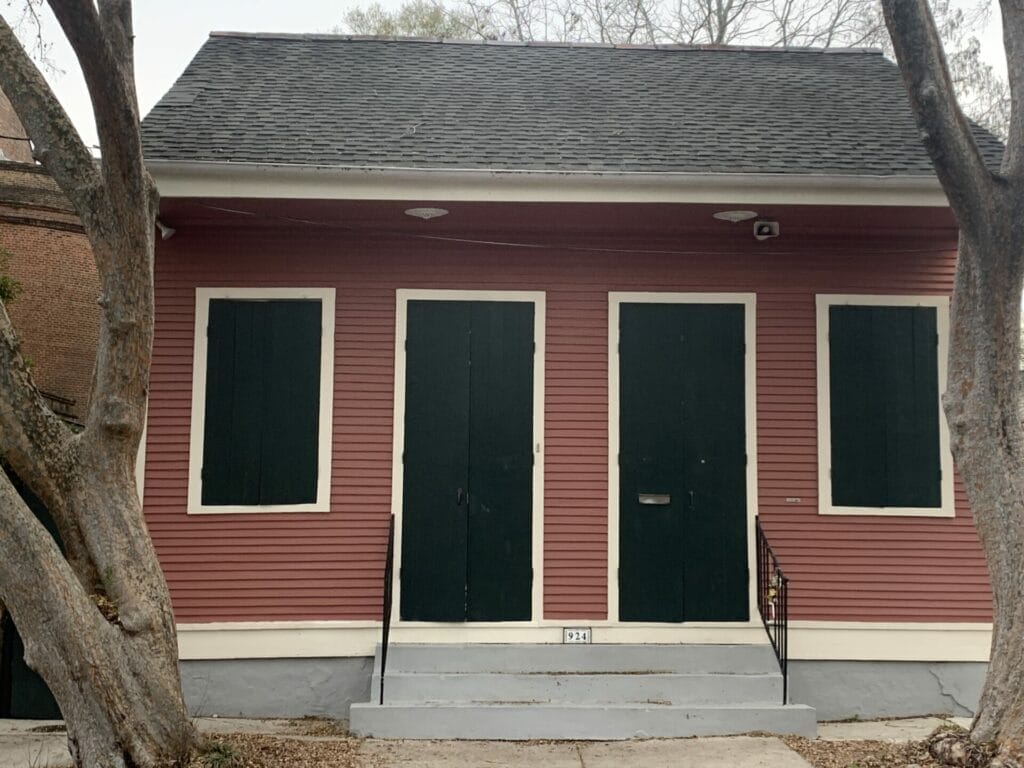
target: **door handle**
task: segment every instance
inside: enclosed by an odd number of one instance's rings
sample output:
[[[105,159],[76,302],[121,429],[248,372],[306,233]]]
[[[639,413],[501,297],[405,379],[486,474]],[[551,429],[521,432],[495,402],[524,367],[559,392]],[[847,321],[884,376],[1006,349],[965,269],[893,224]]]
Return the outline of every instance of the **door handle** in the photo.
[[[642,505],[657,505],[655,506],[668,505],[671,503],[671,494],[649,493],[642,492],[638,494],[638,502]]]
[[[456,493],[456,505],[461,506],[463,502],[464,494],[463,488],[459,487]]]

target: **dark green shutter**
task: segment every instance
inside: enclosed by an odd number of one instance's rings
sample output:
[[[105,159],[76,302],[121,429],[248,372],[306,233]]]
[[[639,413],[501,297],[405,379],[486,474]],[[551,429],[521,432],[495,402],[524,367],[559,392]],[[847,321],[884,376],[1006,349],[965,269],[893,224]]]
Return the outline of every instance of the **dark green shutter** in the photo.
[[[864,507],[914,507],[935,508],[941,506],[941,493],[936,308],[930,307],[843,306],[829,307],[829,352],[832,503],[837,506]]]
[[[316,499],[318,468],[322,310],[319,300],[278,300],[264,301],[212,299],[209,312],[202,502],[206,505],[264,505],[313,503]]]
[[[466,601],[469,427],[468,405],[470,380],[469,350],[470,338],[470,305],[466,302],[409,301],[407,312],[405,423],[400,617],[405,620],[464,621]]]
[[[529,620],[531,616],[531,581],[533,384],[534,304],[505,302],[473,302],[472,307],[471,339],[470,436],[467,602],[466,618],[471,621]]]
[[[527,620],[531,617],[532,549],[533,304],[508,302],[409,301],[408,306],[401,579],[401,617],[406,620],[447,621],[494,621]]]

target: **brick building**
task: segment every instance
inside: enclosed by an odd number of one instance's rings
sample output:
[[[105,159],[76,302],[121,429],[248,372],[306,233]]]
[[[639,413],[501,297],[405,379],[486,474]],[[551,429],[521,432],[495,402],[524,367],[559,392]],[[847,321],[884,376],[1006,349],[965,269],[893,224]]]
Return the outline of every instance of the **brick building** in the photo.
[[[5,94],[0,91],[0,160],[28,163],[33,161],[29,144],[23,128]]]
[[[0,271],[13,277],[23,286],[23,292],[7,309],[22,340],[24,354],[31,363],[37,386],[51,397],[56,411],[77,419],[83,418],[89,397],[98,334],[99,310],[96,301],[99,291],[95,266],[88,242],[70,202],[41,167],[33,163],[30,146],[8,99],[0,92]]]

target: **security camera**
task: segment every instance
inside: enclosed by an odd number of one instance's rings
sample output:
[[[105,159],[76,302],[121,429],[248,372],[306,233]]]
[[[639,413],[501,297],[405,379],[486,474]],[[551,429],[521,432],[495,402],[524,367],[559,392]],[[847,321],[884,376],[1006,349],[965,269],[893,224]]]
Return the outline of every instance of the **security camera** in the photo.
[[[762,241],[779,236],[780,232],[779,222],[775,221],[759,220],[754,222],[753,231],[755,240]]]

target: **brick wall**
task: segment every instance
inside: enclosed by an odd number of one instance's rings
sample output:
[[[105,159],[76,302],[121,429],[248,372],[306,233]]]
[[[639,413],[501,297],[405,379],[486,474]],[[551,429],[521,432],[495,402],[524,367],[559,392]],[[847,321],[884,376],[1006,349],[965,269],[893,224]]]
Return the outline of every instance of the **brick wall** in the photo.
[[[26,135],[12,107],[6,96],[0,91],[0,151],[3,155],[0,160],[4,159],[19,162],[32,162],[32,157],[29,142],[9,137],[20,137]]]
[[[0,162],[0,253],[6,260],[0,270],[18,280],[23,286],[23,294],[7,308],[22,342],[24,355],[31,360],[34,378],[41,390],[77,401],[68,411],[81,419],[88,403],[98,335],[99,311],[96,301],[99,293],[98,278],[89,244],[70,205],[51,178],[35,165]]]

